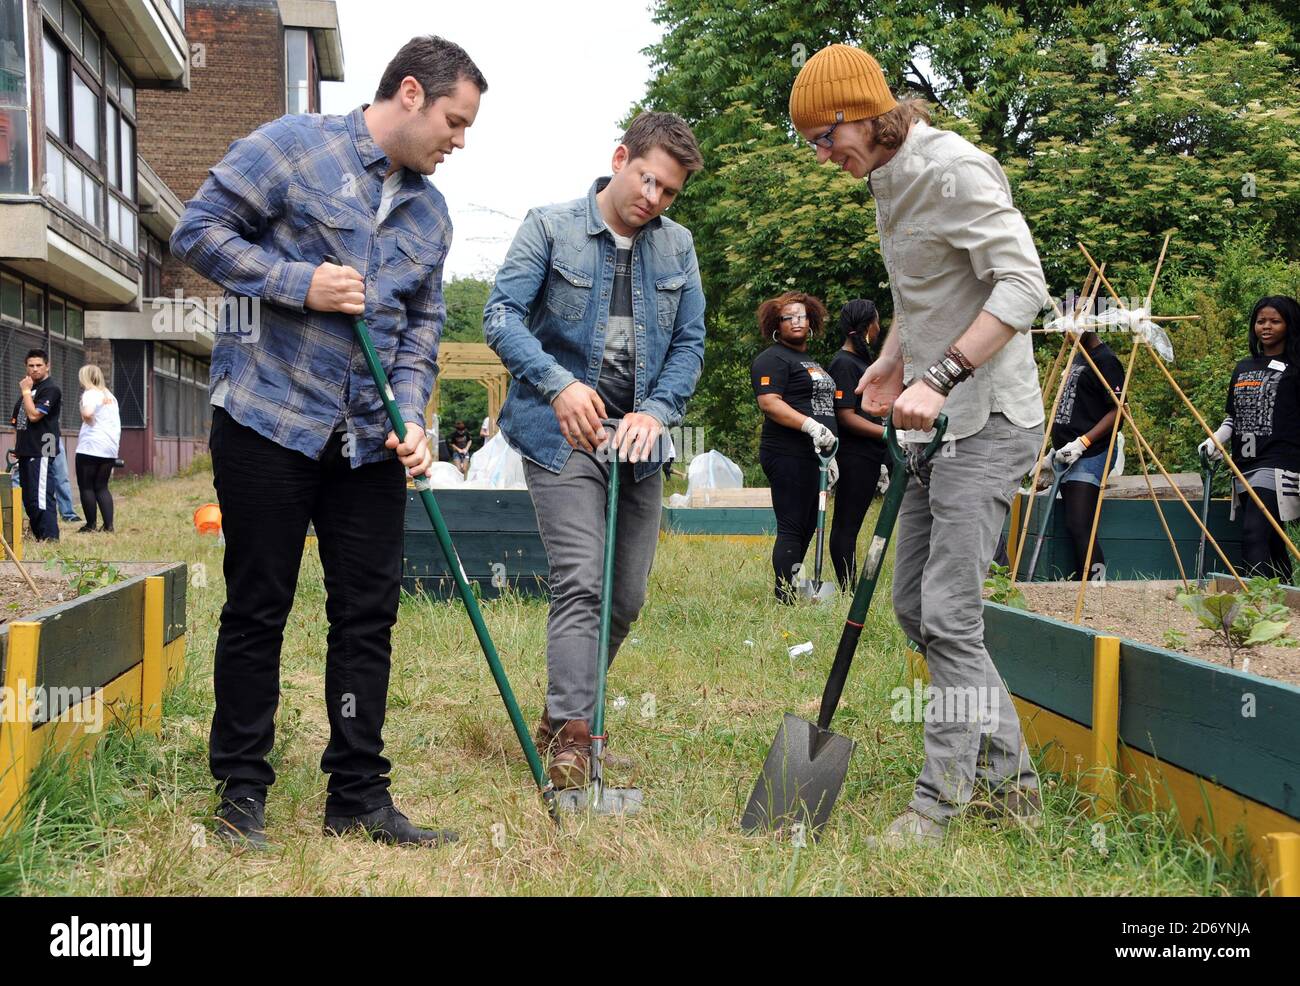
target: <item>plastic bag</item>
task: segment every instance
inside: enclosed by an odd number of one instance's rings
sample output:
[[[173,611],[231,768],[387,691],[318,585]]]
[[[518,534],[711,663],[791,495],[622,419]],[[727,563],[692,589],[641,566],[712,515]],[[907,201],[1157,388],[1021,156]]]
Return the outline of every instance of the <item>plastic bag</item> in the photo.
[[[472,454],[465,484],[471,488],[496,489],[527,489],[522,457],[510,447],[502,433],[498,432],[476,452]]]
[[[428,474],[430,486],[435,489],[442,489],[464,486],[465,478],[457,467],[448,462],[434,462]]]
[[[718,489],[739,489],[743,487],[743,472],[740,467],[727,457],[717,450],[710,450],[694,457],[689,464],[687,496],[689,497],[703,490]]]

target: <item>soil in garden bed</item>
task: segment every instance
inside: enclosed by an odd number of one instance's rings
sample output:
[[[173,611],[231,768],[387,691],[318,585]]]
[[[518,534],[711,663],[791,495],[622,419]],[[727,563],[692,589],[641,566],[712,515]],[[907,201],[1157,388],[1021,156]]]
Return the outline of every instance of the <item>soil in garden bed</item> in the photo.
[[[1092,630],[1174,650],[1221,665],[1230,666],[1228,650],[1207,630],[1200,629],[1196,617],[1176,602],[1174,595],[1183,588],[1179,581],[1144,581],[1140,582],[1111,582],[1104,586],[1089,584],[1080,624]],[[1300,647],[1266,645],[1236,649],[1235,668],[1300,686]],[[1032,612],[1072,623],[1079,583],[1051,583],[1019,584]],[[1293,611],[1293,619],[1286,635],[1300,640],[1300,612]],[[1165,636],[1170,629],[1182,632],[1185,643],[1171,647]]]
[[[0,565],[0,627],[73,598],[67,577],[61,573],[50,571],[39,565],[28,565],[28,571],[39,592],[35,595],[11,563]]]

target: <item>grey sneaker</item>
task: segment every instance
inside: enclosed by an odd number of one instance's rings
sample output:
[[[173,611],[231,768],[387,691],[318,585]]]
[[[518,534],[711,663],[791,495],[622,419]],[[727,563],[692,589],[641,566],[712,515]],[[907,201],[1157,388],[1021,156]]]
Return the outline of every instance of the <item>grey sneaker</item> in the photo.
[[[895,849],[926,845],[939,845],[946,836],[946,826],[916,812],[909,808],[894,820],[880,837],[870,836],[866,839],[868,847],[873,850],[883,848]]]

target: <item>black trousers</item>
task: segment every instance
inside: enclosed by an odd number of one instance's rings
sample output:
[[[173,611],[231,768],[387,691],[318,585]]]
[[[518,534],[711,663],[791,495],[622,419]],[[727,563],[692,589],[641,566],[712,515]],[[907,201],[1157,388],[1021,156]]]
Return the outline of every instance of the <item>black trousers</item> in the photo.
[[[1293,585],[1292,558],[1282,538],[1278,536],[1266,517],[1244,491],[1239,497],[1239,507],[1242,511],[1243,527],[1243,560],[1251,575],[1280,579],[1283,584]],[[1269,489],[1256,489],[1256,493],[1274,519],[1281,523],[1276,491]]]
[[[273,745],[283,631],[293,602],[308,522],[314,523],[324,575],[328,628],[325,667],[325,693],[330,736],[320,767],[329,775],[326,814],[357,815],[391,804],[382,736],[390,669],[390,631],[395,622],[400,590],[406,474],[397,459],[353,469],[341,452],[342,434],[333,435],[319,462],[285,448],[234,421],[223,409],[214,408],[209,442],[226,546],[224,564],[227,598],[221,614],[214,664],[215,710],[210,737],[210,769],[225,796],[264,798],[276,775],[266,759]]]
[[[1097,503],[1100,495],[1100,487],[1084,482],[1063,482],[1060,491],[1067,529],[1074,549],[1075,563],[1072,578],[1082,581]],[[1091,581],[1103,580],[1105,573],[1105,556],[1100,540],[1094,542],[1089,572],[1086,577]]]
[[[842,455],[837,458],[840,474],[835,493],[835,507],[829,535],[829,551],[839,585],[849,591],[853,590],[856,577],[856,544],[862,524],[874,496],[880,477],[881,459],[868,456]]]
[[[96,527],[97,509],[102,516],[104,530],[112,531],[114,522],[114,504],[108,485],[116,459],[77,453],[75,457],[75,468],[80,497],[87,526]]]
[[[53,474],[54,458],[44,456],[19,456],[18,461],[23,503],[35,541],[59,540],[58,514],[55,499]]]
[[[801,562],[816,531],[819,481],[819,463],[813,455],[783,453],[760,449],[760,464],[771,488],[773,508],[777,523],[777,532],[772,557],[775,580],[775,595],[779,601],[789,603],[795,600],[794,567]]]

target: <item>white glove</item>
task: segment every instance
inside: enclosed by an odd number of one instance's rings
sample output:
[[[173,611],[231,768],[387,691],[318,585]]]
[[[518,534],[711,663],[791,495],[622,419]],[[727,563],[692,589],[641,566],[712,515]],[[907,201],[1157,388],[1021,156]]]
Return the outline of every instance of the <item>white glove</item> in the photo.
[[[1032,482],[1032,478],[1036,472],[1039,477],[1038,481],[1040,485],[1050,485],[1055,471],[1053,463],[1055,456],[1054,450],[1050,450],[1042,456],[1035,468],[1029,474]]]
[[[824,451],[834,446],[837,440],[833,432],[810,416],[805,418],[801,426],[801,431],[810,436],[815,447],[819,450]]]
[[[1202,453],[1211,461],[1216,461],[1222,459],[1222,454],[1212,439],[1208,438],[1198,446],[1198,451]],[[1224,424],[1213,434],[1221,445],[1226,447],[1232,438],[1233,429],[1230,425]]]
[[[828,464],[827,469],[827,489],[830,490],[834,488],[840,476],[840,472],[837,460],[833,457]]]
[[[1087,449],[1081,438],[1070,442],[1055,453],[1055,459],[1058,464],[1065,467],[1071,466],[1079,460]]]

